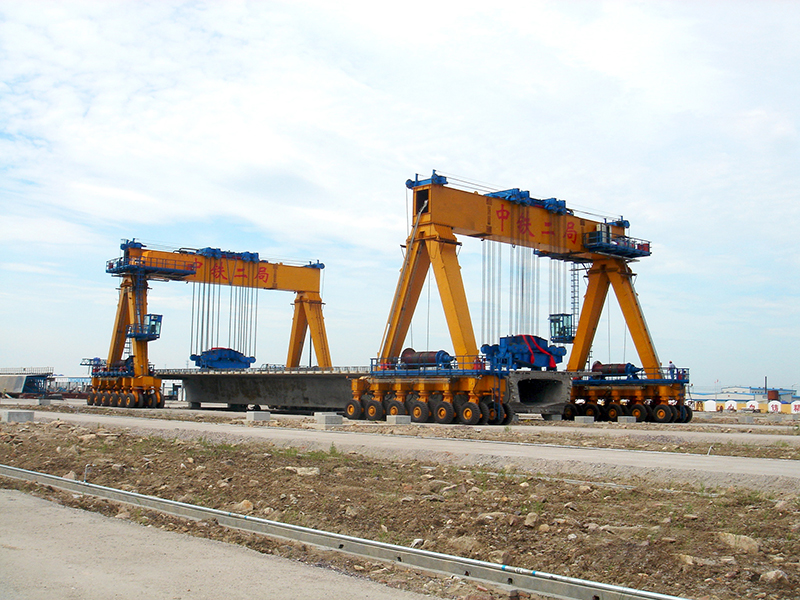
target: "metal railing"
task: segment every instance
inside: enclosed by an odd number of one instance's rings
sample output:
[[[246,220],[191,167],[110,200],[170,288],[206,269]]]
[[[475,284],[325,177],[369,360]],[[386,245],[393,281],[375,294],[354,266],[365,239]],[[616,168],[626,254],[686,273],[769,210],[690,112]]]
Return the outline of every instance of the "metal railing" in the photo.
[[[55,476],[0,464],[0,475],[21,480],[30,481],[77,493],[86,494],[153,510],[179,517],[197,520],[215,519],[220,525],[267,536],[304,543],[335,551],[423,570],[466,578],[495,585],[510,586],[520,590],[553,598],[581,600],[594,597],[606,600],[688,600],[684,598],[521,568],[376,541],[253,517],[239,514],[62,478]]]

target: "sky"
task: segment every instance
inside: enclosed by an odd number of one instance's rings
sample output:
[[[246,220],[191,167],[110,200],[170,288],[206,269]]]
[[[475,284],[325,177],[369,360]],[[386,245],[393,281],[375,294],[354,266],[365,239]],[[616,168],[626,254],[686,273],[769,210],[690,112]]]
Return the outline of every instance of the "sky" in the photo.
[[[800,247],[800,154],[798,142],[800,107],[800,1],[511,2],[183,2],[165,1],[53,2],[0,2],[0,368],[50,366],[63,375],[85,375],[80,359],[108,354],[119,281],[105,273],[105,261],[120,255],[120,240],[134,238],[152,246],[253,251],[270,260],[322,261],[324,313],[334,365],[365,365],[377,354],[400,269],[408,224],[406,179],[436,171],[501,189],[519,187],[540,198],[558,197],[570,206],[630,220],[629,235],[652,241],[653,255],[633,264],[639,298],[661,361],[689,369],[697,392],[733,385],[800,387]],[[151,283],[150,310],[164,315],[162,338],[150,344],[150,360],[157,368],[188,366],[192,290],[185,283]],[[285,363],[293,299],[290,293],[268,291],[260,294],[257,365]],[[640,364],[615,301],[611,300],[598,329],[592,359]],[[434,287],[423,294],[408,343],[419,350],[452,349]],[[481,330],[481,241],[465,239],[460,256],[476,332]],[[546,265],[540,283],[545,300],[549,284]]]

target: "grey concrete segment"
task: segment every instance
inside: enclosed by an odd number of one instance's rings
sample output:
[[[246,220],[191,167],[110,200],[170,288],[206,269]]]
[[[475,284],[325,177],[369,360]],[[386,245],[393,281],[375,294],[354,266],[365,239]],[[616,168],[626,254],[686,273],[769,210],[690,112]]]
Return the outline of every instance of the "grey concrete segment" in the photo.
[[[737,422],[739,423],[746,424],[750,424],[754,423],[754,417],[751,415],[741,415],[737,417]]]
[[[637,421],[636,417],[632,416],[626,416],[622,415],[624,416],[618,416],[617,421],[618,423],[627,424],[633,424],[637,422]]]
[[[0,411],[0,421],[8,423],[15,422],[26,422],[33,421],[34,417],[34,411],[18,410],[9,410]]]
[[[563,417],[562,416],[561,414],[543,414],[542,416],[544,421],[561,421]]]
[[[51,400],[46,398],[42,398],[38,399],[38,405],[43,406],[48,406],[51,404]]]
[[[314,416],[317,424],[324,425],[343,425],[343,420],[341,415],[334,413],[325,413],[317,412]]]
[[[271,413],[268,411],[248,411],[246,415],[246,421],[271,421]]]
[[[424,600],[425,596],[387,587],[362,579],[253,551],[242,547],[138,525],[123,519],[116,519],[55,504],[12,490],[0,490],[0,571],[0,597],[15,600],[49,600],[55,598],[90,600],[190,599],[197,600],[251,600],[258,597],[276,600]]]
[[[343,410],[348,400],[352,398],[351,383],[347,374],[335,373],[273,374],[265,373],[239,374],[198,373],[177,377],[183,381],[186,399],[190,403],[226,403],[230,405],[244,405],[251,404],[266,405],[272,410],[288,408],[308,410]]]
[[[386,418],[387,423],[396,425],[407,424],[411,424],[411,417],[408,415],[387,415]]]
[[[577,416],[573,419],[575,423],[584,424],[591,424],[595,422],[595,420],[593,416]]]

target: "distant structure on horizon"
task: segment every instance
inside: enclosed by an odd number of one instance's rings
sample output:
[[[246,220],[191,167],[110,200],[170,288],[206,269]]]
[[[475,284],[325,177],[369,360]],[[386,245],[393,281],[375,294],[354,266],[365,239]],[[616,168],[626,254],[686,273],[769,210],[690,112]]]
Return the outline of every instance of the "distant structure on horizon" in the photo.
[[[736,386],[723,387],[719,392],[692,392],[695,410],[710,412],[721,411],[737,411],[744,410],[757,412],[800,414],[800,397],[795,389]]]

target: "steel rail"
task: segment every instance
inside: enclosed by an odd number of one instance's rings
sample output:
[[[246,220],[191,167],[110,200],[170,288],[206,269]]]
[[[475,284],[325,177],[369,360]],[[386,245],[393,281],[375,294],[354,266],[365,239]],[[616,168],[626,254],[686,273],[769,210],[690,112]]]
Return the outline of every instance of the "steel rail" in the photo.
[[[222,526],[284,540],[305,543],[321,548],[441,574],[454,576],[537,594],[560,600],[688,600],[680,597],[585,580],[537,571],[380,542],[298,526],[131,492],[4,465],[0,465],[0,476],[37,483],[72,492],[89,495],[194,520],[214,520]]]

